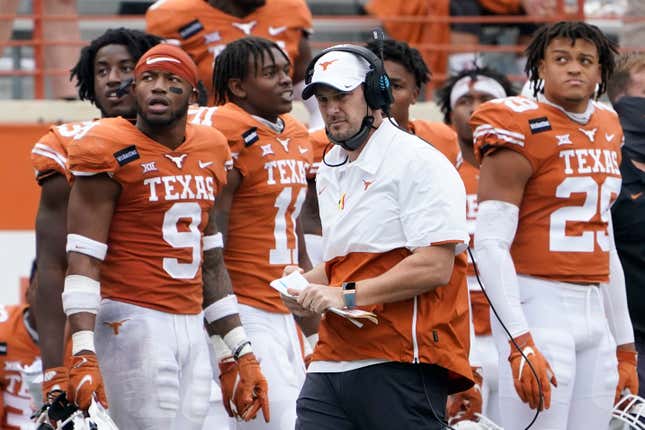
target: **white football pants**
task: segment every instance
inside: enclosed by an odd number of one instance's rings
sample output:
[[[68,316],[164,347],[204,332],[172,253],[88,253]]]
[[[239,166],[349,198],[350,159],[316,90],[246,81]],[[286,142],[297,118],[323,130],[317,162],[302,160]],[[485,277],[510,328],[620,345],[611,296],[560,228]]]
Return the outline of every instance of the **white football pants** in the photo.
[[[558,383],[558,388],[551,386],[551,407],[540,413],[531,430],[606,430],[609,424],[618,377],[615,341],[610,332],[604,310],[600,289],[596,286],[587,286],[557,282],[525,276],[519,276],[521,303],[534,341],[553,369]],[[492,318],[493,333],[499,353],[499,383],[501,423],[505,429],[521,429],[526,427],[536,413],[519,399],[514,387],[510,365],[507,359],[510,353],[508,338],[496,319]]]
[[[203,315],[175,315],[113,300],[102,300],[97,316],[95,331],[95,346],[108,398],[110,414],[120,429],[155,430],[161,429],[182,430],[201,430],[208,409],[212,375],[207,343],[204,334]]]

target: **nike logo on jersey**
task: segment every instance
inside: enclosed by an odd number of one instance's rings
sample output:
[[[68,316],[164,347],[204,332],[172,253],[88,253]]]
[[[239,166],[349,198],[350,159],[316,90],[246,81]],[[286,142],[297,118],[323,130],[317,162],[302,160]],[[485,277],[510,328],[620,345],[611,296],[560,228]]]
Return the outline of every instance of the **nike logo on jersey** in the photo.
[[[633,200],[637,200],[642,194],[643,196],[643,192],[641,192],[634,194],[630,194],[630,198]]]
[[[614,139],[615,135],[616,134],[609,134],[605,133],[605,137],[607,141],[607,142],[611,142]]]
[[[595,139],[595,135],[597,131],[597,128],[592,129],[590,130],[586,130],[582,128],[578,128],[578,130],[582,132],[590,141],[590,142],[594,143]]]
[[[572,144],[572,142],[569,134],[566,134],[562,135],[555,135],[558,140],[557,146],[564,145],[568,145]]]
[[[80,359],[80,360],[76,365],[75,363],[74,368],[79,368],[88,362],[86,358],[81,356]]]
[[[167,154],[165,154],[165,157],[169,159],[171,161],[180,169],[183,167],[183,163],[188,154],[183,154],[177,157]]]
[[[263,158],[264,156],[273,155],[274,153],[271,144],[267,144],[265,145],[261,145],[262,154]]]
[[[274,36],[276,36],[285,31],[288,28],[285,26],[275,27],[269,26],[268,31],[269,35]]]
[[[289,151],[288,146],[290,139],[291,138],[281,139],[277,137],[276,138],[276,139],[283,147],[286,153],[287,152]]]
[[[298,147],[300,154],[304,154],[308,152],[308,148],[304,148],[300,146]]]
[[[199,167],[202,168],[206,168],[211,165],[214,163],[211,161],[207,162],[203,162],[200,160],[198,160]]]
[[[231,23],[231,25],[240,30],[246,35],[251,35],[251,32],[254,26],[255,26],[257,22],[256,21],[252,21],[248,23]]]

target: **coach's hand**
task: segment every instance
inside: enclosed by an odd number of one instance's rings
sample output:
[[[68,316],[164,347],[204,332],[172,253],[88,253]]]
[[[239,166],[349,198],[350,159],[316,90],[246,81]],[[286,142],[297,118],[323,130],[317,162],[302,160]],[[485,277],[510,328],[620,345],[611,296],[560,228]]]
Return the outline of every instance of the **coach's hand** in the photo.
[[[270,422],[270,415],[268,393],[268,384],[266,379],[262,373],[259,363],[253,353],[246,353],[237,360],[237,365],[239,373],[239,381],[234,394],[234,402],[239,416],[245,421],[249,421],[255,418],[261,408],[266,423]]]
[[[324,285],[315,284],[311,284],[300,292],[293,290],[288,290],[290,294],[297,295],[297,301],[302,307],[311,311],[317,314],[321,314],[331,307],[342,308],[345,306],[342,295],[342,289],[339,287],[332,287]]]
[[[96,396],[96,400],[107,409],[108,405],[98,361],[95,353],[89,351],[85,351],[74,356],[69,374],[70,383],[71,399],[80,409],[85,411],[89,408],[93,396]]]
[[[461,421],[466,420],[476,421],[476,413],[481,414],[482,410],[483,402],[481,391],[481,387],[483,380],[481,367],[472,367],[475,385],[468,390],[463,392],[457,393],[448,397],[446,412],[449,424],[455,424]]]
[[[551,391],[550,383],[557,388],[557,381],[554,374],[548,362],[538,349],[535,344],[530,333],[526,333],[515,338],[514,339],[526,358],[526,360],[513,344],[514,343],[509,341],[511,352],[509,358],[515,388],[520,398],[523,402],[528,403],[531,409],[539,409],[541,411],[550,407]],[[543,402],[541,401],[540,390],[536,379],[527,362],[528,360],[537,374],[541,385],[542,390]]]
[[[616,354],[617,354],[619,379],[616,391],[614,404],[618,403],[626,389],[633,395],[637,395],[639,390],[639,383],[637,369],[637,353],[632,346],[624,346],[622,345],[617,347]]]

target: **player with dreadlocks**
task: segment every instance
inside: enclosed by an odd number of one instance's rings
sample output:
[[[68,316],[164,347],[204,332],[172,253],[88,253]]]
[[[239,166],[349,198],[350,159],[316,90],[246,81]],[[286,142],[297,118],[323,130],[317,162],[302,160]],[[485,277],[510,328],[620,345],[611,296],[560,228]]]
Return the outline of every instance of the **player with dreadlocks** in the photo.
[[[42,385],[44,400],[53,390],[68,391],[68,370],[63,364],[65,314],[62,307],[61,297],[66,269],[66,223],[71,174],[66,165],[68,147],[75,136],[85,133],[97,121],[87,121],[54,126],[33,147],[31,157],[36,173],[36,179],[41,188],[41,197],[36,219],[37,258],[39,269],[37,274],[38,280],[37,301],[48,305],[38,307],[36,312],[45,379]],[[160,38],[135,30],[120,28],[108,30],[82,49],[78,62],[71,71],[71,78],[76,77],[80,100],[88,100],[100,109],[103,118],[121,116],[134,119],[136,115],[135,97],[128,87],[134,75],[134,67],[140,56],[150,48],[160,42]]]
[[[478,106],[490,100],[512,96],[516,94],[507,78],[495,70],[486,67],[465,70],[449,78],[445,85],[437,91],[437,102],[444,115],[445,123],[453,126],[457,133],[463,161],[458,167],[458,171],[465,185],[467,197],[467,209],[466,213],[472,249],[477,206],[477,189],[479,173],[479,166],[475,159],[473,144],[473,134],[469,122],[471,115]],[[471,315],[475,338],[471,344],[470,357],[473,373],[479,384],[465,392],[449,397],[447,414],[451,423],[463,420],[476,420],[475,413],[482,413],[495,421],[499,421],[499,408],[497,384],[497,375],[498,357],[491,333],[489,304],[475,277],[472,262],[469,262],[467,279],[470,293]]]
[[[492,320],[493,335],[499,354],[499,386],[503,428],[524,428],[533,419],[535,429],[566,430],[608,427],[613,405],[625,388],[638,389],[633,331],[627,309],[624,278],[613,240],[610,208],[620,191],[621,179],[619,168],[622,132],[616,113],[593,100],[605,90],[614,67],[613,57],[618,48],[597,27],[581,22],[559,22],[539,29],[527,49],[527,71],[536,83],[537,100],[515,97],[494,100],[481,105],[472,115],[476,159],[481,162],[478,196],[479,203],[475,229],[475,247],[478,267],[492,305],[503,323]]]
[[[282,429],[295,427],[296,400],[305,377],[305,369],[294,319],[281,300],[278,292],[268,286],[271,281],[281,277],[286,265],[295,265],[310,268],[299,218],[300,210],[307,191],[307,174],[312,162],[312,152],[307,131],[299,122],[288,114],[292,109],[293,85],[290,75],[292,65],[289,59],[275,42],[257,37],[247,37],[230,43],[216,58],[213,86],[217,109],[201,108],[194,113],[193,121],[214,126],[227,137],[234,161],[233,167],[228,174],[227,183],[215,202],[220,230],[224,236],[224,257],[239,304],[240,315],[269,384],[271,392],[270,405],[272,418],[271,423],[237,423],[238,428]],[[233,392],[236,369],[230,358],[231,352],[214,335],[213,340],[222,373],[221,379],[226,407],[226,391]]]

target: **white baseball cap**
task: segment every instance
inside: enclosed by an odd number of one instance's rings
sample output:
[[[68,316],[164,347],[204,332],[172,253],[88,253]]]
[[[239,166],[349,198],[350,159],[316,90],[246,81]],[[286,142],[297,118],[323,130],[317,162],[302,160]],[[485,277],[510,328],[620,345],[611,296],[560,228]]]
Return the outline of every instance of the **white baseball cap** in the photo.
[[[311,82],[307,84],[302,93],[302,96],[305,100],[313,96],[316,85],[321,84],[327,85],[343,92],[348,92],[353,90],[365,81],[365,77],[370,69],[369,63],[363,58],[352,53],[343,51],[331,51],[319,58],[315,64]]]

